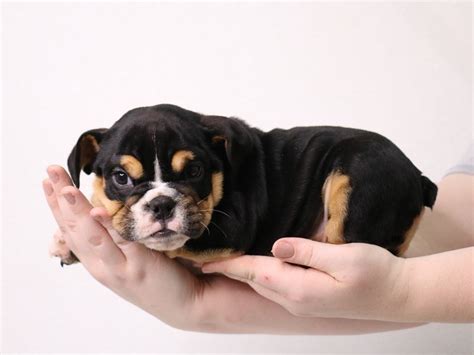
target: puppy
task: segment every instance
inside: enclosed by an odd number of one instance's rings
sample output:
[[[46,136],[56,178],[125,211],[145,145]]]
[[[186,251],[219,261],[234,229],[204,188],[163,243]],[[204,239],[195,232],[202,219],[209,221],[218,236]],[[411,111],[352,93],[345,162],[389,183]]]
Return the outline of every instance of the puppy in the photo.
[[[396,255],[402,255],[413,237],[425,206],[432,208],[437,194],[437,187],[417,169],[405,155],[388,139],[378,134],[361,130],[337,127],[299,127],[287,130],[277,129],[267,132],[252,128],[239,119],[199,114],[173,105],[164,104],[130,110],[109,129],[93,129],[82,134],[68,159],[68,167],[74,183],[79,188],[81,171],[95,174],[93,205],[105,207],[112,217],[114,227],[124,239],[144,244],[148,248],[164,252],[171,257],[179,257],[200,263],[242,254],[269,255],[273,243],[281,236],[298,236],[336,244],[356,242],[371,243],[385,248]],[[73,253],[61,251],[61,263],[70,264],[78,260]]]

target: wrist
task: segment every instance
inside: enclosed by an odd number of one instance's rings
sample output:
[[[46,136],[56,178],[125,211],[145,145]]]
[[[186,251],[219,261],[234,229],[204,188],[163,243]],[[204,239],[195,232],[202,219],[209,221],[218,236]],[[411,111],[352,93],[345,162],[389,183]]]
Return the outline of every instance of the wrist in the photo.
[[[433,298],[437,298],[440,296],[430,291],[429,284],[431,280],[428,280],[425,268],[423,257],[406,259],[405,264],[405,270],[406,288],[404,304],[400,308],[400,316],[404,321],[411,322],[421,321],[426,322],[432,321],[429,319],[430,309],[429,304],[433,302]],[[432,278],[436,271],[429,272]]]
[[[393,256],[394,260],[391,266],[390,276],[388,278],[388,283],[386,287],[385,297],[380,301],[382,309],[378,311],[374,315],[373,319],[384,321],[400,321],[405,322],[407,321],[405,311],[410,298],[411,266],[408,259]]]
[[[414,259],[398,258],[401,264],[401,270],[397,278],[396,286],[397,294],[397,301],[393,308],[393,312],[391,321],[399,321],[408,322],[415,321],[411,319],[412,314],[413,304],[417,302],[416,297],[416,292],[413,292],[414,277],[414,273],[416,270],[416,266],[414,265]]]
[[[472,322],[474,318],[474,310],[472,297],[473,283],[472,269],[466,265],[472,266],[473,247],[410,259],[406,260],[406,271],[408,283],[408,291],[405,305],[401,310],[405,321],[414,322],[418,321],[425,322]]]

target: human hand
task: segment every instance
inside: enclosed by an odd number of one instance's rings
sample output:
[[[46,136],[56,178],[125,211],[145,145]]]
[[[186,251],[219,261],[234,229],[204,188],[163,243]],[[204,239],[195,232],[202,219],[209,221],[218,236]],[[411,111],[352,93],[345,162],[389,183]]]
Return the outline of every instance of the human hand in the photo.
[[[293,314],[299,316],[352,318],[361,319],[397,320],[397,310],[402,307],[407,295],[406,278],[404,274],[404,259],[397,258],[386,250],[377,246],[359,243],[339,245],[321,243],[301,238],[283,238],[275,243],[272,251],[275,257],[253,256],[243,256],[224,261],[205,264],[202,271],[206,273],[220,272],[233,279],[245,282],[261,295],[279,304]]]
[[[169,324],[184,328],[192,326],[192,310],[195,294],[199,291],[201,284],[195,276],[180,264],[160,253],[150,250],[139,244],[123,240],[112,227],[111,220],[104,208],[94,208],[79,190],[73,186],[69,177],[65,170],[58,166],[52,166],[47,169],[50,178],[42,182],[48,204],[60,228],[60,232],[55,235],[56,240],[64,239],[67,247],[74,252],[86,269],[93,277],[119,295]]]
[[[140,244],[123,240],[112,228],[110,218],[103,208],[93,208],[80,191],[73,187],[68,174],[59,166],[48,167],[49,179],[44,180],[43,186],[48,203],[62,233],[55,238],[63,238],[67,247],[79,258],[82,264],[93,277],[120,296],[168,324],[181,329],[200,331],[236,333],[321,334],[345,334],[362,333],[406,328],[413,325],[388,322],[364,321],[337,319],[302,318],[292,315],[279,305],[261,296],[245,284],[219,275],[206,275],[198,278],[179,263],[158,252],[146,248]]]

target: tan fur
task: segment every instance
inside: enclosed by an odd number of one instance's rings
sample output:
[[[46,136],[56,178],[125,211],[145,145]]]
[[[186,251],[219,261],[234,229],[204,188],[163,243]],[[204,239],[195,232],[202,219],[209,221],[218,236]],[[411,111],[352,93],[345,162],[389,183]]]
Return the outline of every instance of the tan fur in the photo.
[[[115,230],[116,230],[120,233],[124,232],[127,223],[130,223],[128,218],[127,217],[130,210],[130,207],[138,201],[139,197],[137,196],[133,196],[128,198],[123,206],[113,215],[112,219],[112,223],[113,225]]]
[[[124,205],[121,201],[112,200],[108,199],[105,193],[105,181],[103,177],[96,177],[93,183],[93,194],[91,198],[92,205],[96,207],[104,207],[112,218],[112,225],[119,233],[123,232],[126,223],[127,223],[126,219],[127,213],[131,205],[132,205],[137,201],[138,197],[134,196],[128,199]]]
[[[219,173],[213,173],[212,176],[212,197],[214,206],[215,206],[219,203],[222,198],[223,194],[223,181],[224,177],[222,172],[217,172]]]
[[[212,138],[212,142],[214,143],[223,142],[221,141],[226,141],[225,137],[221,136],[213,136]]]
[[[231,249],[221,249],[209,250],[197,252],[193,252],[186,249],[184,247],[171,251],[166,251],[165,253],[168,257],[173,258],[179,257],[185,259],[190,260],[194,262],[200,263],[211,262],[239,256],[243,254],[242,252],[238,252]]]
[[[203,214],[203,219],[202,223],[207,226],[210,222],[212,218],[213,207],[211,195],[208,196],[208,197],[202,200],[198,203],[199,209]]]
[[[100,148],[99,145],[96,140],[92,135],[86,135],[81,139],[80,146],[80,165],[81,169],[85,166],[91,163],[95,158]]]
[[[222,142],[224,142],[224,146],[227,151],[228,147],[228,140],[223,136],[214,136],[213,138],[212,136],[212,141],[214,144]]]
[[[138,179],[142,177],[144,172],[143,167],[139,160],[138,160],[134,157],[130,155],[123,155],[120,160],[120,163],[130,177],[134,179]]]
[[[424,213],[424,208],[420,213],[414,220],[411,226],[405,234],[404,242],[401,244],[398,250],[398,255],[401,256],[405,253],[414,237],[417,229],[422,218]]]
[[[328,220],[324,230],[324,233],[327,239],[327,242],[334,244],[341,244],[345,243],[343,225],[344,227],[344,221],[347,214],[348,202],[351,191],[349,177],[338,172],[333,172],[326,180],[323,189],[324,199],[327,203],[328,216]]]
[[[128,210],[125,205],[117,211],[117,212],[112,218],[112,224],[115,230],[121,233],[124,231],[125,227],[125,221],[126,221],[125,217]]]
[[[204,199],[198,203],[200,209],[204,215],[203,223],[207,226],[210,222],[212,217],[212,213],[215,206],[219,203],[222,198],[223,194],[223,174],[220,172],[212,174],[212,189],[210,194]]]
[[[180,150],[175,153],[172,158],[171,165],[174,172],[178,173],[182,172],[187,162],[187,161],[192,160],[196,157],[195,156],[193,152],[185,150]]]
[[[104,207],[108,211],[109,215],[113,216],[123,207],[123,203],[119,201],[115,201],[108,199],[105,193],[105,182],[103,177],[96,177],[93,183],[93,194],[91,198],[92,204],[96,207]]]
[[[137,198],[135,197],[130,199],[124,204],[120,201],[115,201],[108,199],[105,193],[105,181],[103,177],[96,177],[93,183],[93,194],[91,198],[92,204],[96,207],[104,207],[112,218],[112,222],[113,226],[119,233],[123,231],[127,222],[126,218],[129,207],[135,203]],[[199,203],[199,208],[204,215],[203,222],[206,226],[210,223],[214,207],[219,203],[223,195],[223,174],[219,172],[212,174],[212,189],[209,195]],[[127,158],[128,163],[133,160]]]

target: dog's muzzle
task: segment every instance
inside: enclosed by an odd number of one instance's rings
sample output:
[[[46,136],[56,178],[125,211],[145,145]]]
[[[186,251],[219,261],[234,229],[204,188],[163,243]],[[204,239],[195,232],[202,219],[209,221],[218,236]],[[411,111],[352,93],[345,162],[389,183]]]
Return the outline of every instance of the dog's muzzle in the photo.
[[[130,209],[131,217],[130,239],[142,243],[152,249],[164,251],[177,249],[184,245],[187,240],[199,237],[206,226],[203,222],[203,213],[199,210],[198,203],[193,197],[182,193],[165,183],[161,183],[146,192]]]

